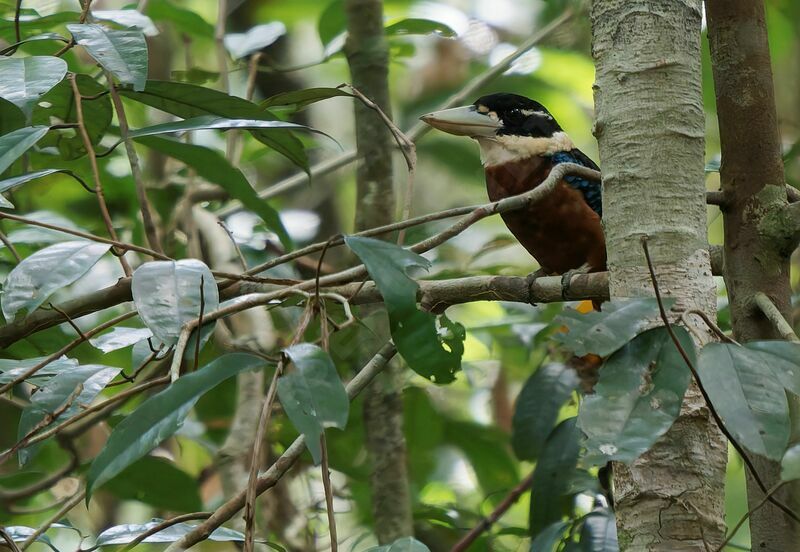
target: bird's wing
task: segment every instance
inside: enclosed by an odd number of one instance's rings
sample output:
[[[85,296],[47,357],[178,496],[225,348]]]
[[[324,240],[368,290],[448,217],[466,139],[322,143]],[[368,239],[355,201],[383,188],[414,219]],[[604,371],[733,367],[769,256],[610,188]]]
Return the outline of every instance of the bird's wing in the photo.
[[[600,182],[587,179],[577,175],[568,175],[564,179],[569,185],[581,192],[587,204],[602,218],[602,209],[601,186]],[[569,151],[558,152],[552,155],[553,164],[568,163],[574,163],[599,171],[599,166],[581,151],[576,148]]]

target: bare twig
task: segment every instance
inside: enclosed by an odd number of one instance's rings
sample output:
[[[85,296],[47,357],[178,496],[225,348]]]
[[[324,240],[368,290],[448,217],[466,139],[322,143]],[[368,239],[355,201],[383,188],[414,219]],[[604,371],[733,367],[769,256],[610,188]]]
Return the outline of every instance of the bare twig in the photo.
[[[742,446],[734,437],[726,427],[715,408],[709,396],[693,363],[676,336],[668,319],[661,296],[654,267],[650,255],[648,245],[648,238],[646,235],[641,237],[641,242],[647,262],[655,295],[659,308],[660,315],[667,331],[676,348],[691,372],[697,386],[702,395],[711,414],[719,428],[739,454],[759,488],[767,495],[768,500],[780,509],[795,521],[800,523],[800,517],[787,506],[768,494],[767,489],[761,477],[756,470],[749,456]]]
[[[204,282],[204,275],[201,274],[200,281],[200,308],[199,312],[194,354],[194,371],[197,371],[199,364],[200,347],[203,318],[205,311]]]
[[[248,271],[247,262],[242,252],[231,231],[225,223],[225,222],[221,220],[217,220],[217,224],[224,230],[230,240],[233,247],[236,253],[242,267],[242,269],[246,274]]]
[[[8,548],[13,552],[20,552],[20,550],[13,539],[6,531],[3,527],[0,527],[0,536],[5,543]],[[18,0],[17,5],[18,7],[21,3],[21,0]]]
[[[103,190],[98,163],[97,164],[96,154],[89,135],[85,125],[84,116],[82,106],[82,98],[80,90],[77,83],[75,74],[69,74],[69,80],[73,92],[78,126],[90,163],[94,180],[96,196],[102,217],[109,235],[113,241],[118,242],[119,240],[108,210]],[[121,266],[125,275],[130,276],[132,272],[131,267],[125,259],[124,253],[119,256]],[[91,3],[91,0],[86,0],[86,13],[88,13],[88,7]]]
[[[716,552],[722,552],[728,544],[733,538],[741,527],[752,514],[764,506],[775,493],[787,483],[786,481],[781,481],[772,487],[759,502],[758,504],[748,510],[737,523],[717,549]]]
[[[328,458],[328,452],[326,439],[324,431],[320,434],[321,462],[321,471],[326,503],[327,518],[329,527],[331,552],[338,552],[338,541],[333,502],[333,495],[330,477],[330,472]]]
[[[39,537],[47,531],[51,525],[57,522],[61,519],[84,499],[86,494],[85,488],[75,494],[54,514],[43,523],[24,541],[20,547],[21,552],[25,550]]]
[[[21,262],[21,257],[16,249],[2,230],[0,230],[0,240],[8,249],[17,263]]]
[[[697,315],[703,320],[707,327],[723,341],[732,344],[738,344],[738,342],[723,332],[716,323],[711,320],[706,313],[698,309],[692,309],[682,313],[682,320],[686,323],[686,317],[691,314]],[[687,324],[687,328],[691,326]]]
[[[800,339],[794,331],[790,323],[784,318],[782,314],[769,297],[762,292],[756,292],[753,297],[754,303],[773,325],[785,340],[793,342],[800,342]]]

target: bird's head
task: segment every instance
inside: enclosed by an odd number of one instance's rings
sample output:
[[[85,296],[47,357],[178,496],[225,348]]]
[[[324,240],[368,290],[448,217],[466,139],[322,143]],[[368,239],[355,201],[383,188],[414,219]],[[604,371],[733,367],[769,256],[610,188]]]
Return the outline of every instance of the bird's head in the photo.
[[[477,140],[481,147],[482,162],[487,166],[520,160],[537,155],[550,155],[559,151],[569,151],[575,147],[569,138],[545,107],[539,103],[526,97],[509,93],[498,93],[481,97],[471,105],[429,113],[421,117],[424,122],[435,128],[451,134],[470,137]]]

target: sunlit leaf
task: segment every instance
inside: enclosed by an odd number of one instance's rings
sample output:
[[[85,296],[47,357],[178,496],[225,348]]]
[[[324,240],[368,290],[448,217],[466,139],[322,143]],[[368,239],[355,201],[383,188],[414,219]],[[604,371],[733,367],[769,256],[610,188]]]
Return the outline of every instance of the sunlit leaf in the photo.
[[[4,384],[13,381],[32,368],[44,361],[48,357],[37,357],[23,360],[0,359],[0,384]],[[75,369],[78,365],[78,360],[62,357],[49,363],[26,380],[40,385],[45,381],[62,372]]]
[[[175,512],[191,512],[202,510],[203,505],[199,493],[199,487],[195,478],[165,459],[148,455],[138,460],[102,486],[102,490],[106,490],[122,500],[135,500],[154,507]]]
[[[282,405],[293,425],[306,437],[305,441],[315,463],[319,463],[321,459],[320,438],[325,427],[345,428],[349,414],[349,401],[343,384],[329,355],[317,346],[302,342],[285,350],[295,367],[279,378],[277,391]]]
[[[12,190],[28,182],[54,174],[61,173],[68,174],[74,178],[78,178],[71,171],[63,169],[46,169],[38,171],[31,172],[5,179],[0,180],[0,193]]]
[[[215,150],[197,145],[159,137],[150,136],[137,138],[137,142],[161,152],[179,160],[195,170],[200,177],[223,188],[234,198],[239,200],[246,208],[251,210],[263,220],[267,228],[274,232],[287,250],[293,249],[293,243],[286,230],[277,211],[266,201],[260,198],[240,170],[232,166],[225,156]]]
[[[295,109],[299,109],[316,102],[334,97],[352,97],[353,95],[339,88],[321,87],[317,87],[277,94],[263,101],[260,105],[265,108],[280,106],[294,106]]]
[[[4,172],[20,157],[48,132],[48,128],[43,126],[36,126],[18,129],[0,137],[0,174]]]
[[[201,305],[205,314],[214,310],[219,306],[218,288],[211,272],[205,264],[196,259],[185,259],[177,261],[152,261],[143,264],[134,271],[131,286],[134,302],[142,320],[158,340],[168,345],[176,344],[184,324],[199,317],[201,313]]]
[[[579,357],[592,353],[605,357],[617,350],[652,323],[652,318],[658,313],[658,302],[653,298],[638,298],[604,303],[601,312],[582,313],[573,309],[566,309],[556,318],[556,322],[567,326],[569,332],[555,334],[554,339],[562,343]],[[674,304],[675,299],[664,300],[665,309]]]
[[[145,328],[138,328],[122,327],[118,326],[113,328],[111,331],[90,339],[89,342],[95,347],[105,353],[127,347],[144,340],[153,335],[149,329]]]
[[[517,399],[512,424],[512,445],[516,456],[521,460],[533,460],[538,456],[547,438],[555,425],[560,409],[578,386],[579,379],[574,369],[559,363],[550,363],[542,366],[526,381]]]
[[[122,10],[92,10],[92,16],[96,19],[110,21],[124,27],[137,29],[142,32],[145,36],[155,36],[159,34],[157,29],[150,17],[136,10],[130,9],[124,9]]]
[[[800,479],[800,444],[795,444],[786,451],[781,461],[781,481],[790,481]]]
[[[714,407],[727,428],[742,446],[755,453],[776,460],[783,456],[789,437],[789,412],[785,389],[768,364],[764,364],[762,354],[734,344],[720,343],[710,343],[701,350],[697,367],[698,373]]]
[[[138,536],[163,522],[161,519],[154,519],[146,524],[127,524],[110,527],[98,535],[96,542],[96,546],[104,546],[126,544],[130,543]],[[168,543],[176,541],[194,529],[196,525],[185,523],[180,523],[171,526],[155,534],[145,538],[142,542],[147,543]],[[237,531],[221,527],[210,533],[208,540],[220,542],[244,542],[244,535]],[[258,538],[255,542],[262,542]]]
[[[409,268],[416,267],[427,269],[431,263],[423,257],[391,243],[369,238],[347,236],[344,241],[361,259],[382,295],[388,312],[391,334],[399,352],[413,371],[440,384],[449,383],[455,379],[455,374],[460,368],[461,355],[444,348],[437,329],[434,316],[417,308],[416,299],[418,284],[405,273]]]
[[[679,414],[683,398],[692,376],[665,327],[659,327],[640,334],[606,360],[599,372],[599,380],[592,394],[586,395],[580,406],[579,424],[586,437],[584,462],[601,465],[613,460],[630,463],[651,447],[670,427]],[[695,361],[694,345],[688,331],[675,325],[673,331],[694,365]]]
[[[20,58],[0,57],[0,97],[15,104],[24,112],[29,115],[35,103],[48,91],[61,81],[67,73],[67,63],[63,60],[53,56],[30,56]]]
[[[117,475],[134,462],[148,453],[160,443],[175,433],[180,427],[189,411],[201,396],[226,379],[246,370],[254,370],[263,366],[264,360],[254,356],[240,353],[235,353],[222,356],[195,372],[182,376],[163,391],[145,400],[139,407],[126,417],[115,427],[103,449],[93,462],[87,474],[87,503],[94,490]]]
[[[455,31],[446,24],[436,21],[426,19],[414,18],[407,18],[389,25],[385,29],[385,33],[390,36],[399,35],[417,35],[436,34],[443,37],[456,37]]]
[[[135,91],[143,91],[147,79],[148,61],[147,43],[142,32],[138,30],[113,30],[97,24],[88,23],[84,24],[70,24],[66,27],[73,35],[76,41],[105,69],[114,75],[121,83],[131,85]]]
[[[22,311],[29,314],[40,306],[56,291],[74,282],[85,274],[110,249],[111,245],[81,240],[51,245],[22,260],[9,274],[4,284],[1,301],[4,317],[9,321],[14,320],[15,316]]]
[[[241,59],[259,51],[273,43],[286,33],[286,28],[284,24],[280,22],[272,22],[258,25],[250,29],[245,33],[230,33],[224,36],[224,45],[234,59]]]

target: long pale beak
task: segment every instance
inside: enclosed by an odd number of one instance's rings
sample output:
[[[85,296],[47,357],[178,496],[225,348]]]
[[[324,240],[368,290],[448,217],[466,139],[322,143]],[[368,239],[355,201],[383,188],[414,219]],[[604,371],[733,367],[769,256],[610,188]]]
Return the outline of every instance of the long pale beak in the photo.
[[[475,106],[466,106],[433,112],[419,117],[422,121],[435,128],[454,135],[477,137],[494,137],[497,129],[501,127],[502,123],[478,112]]]

